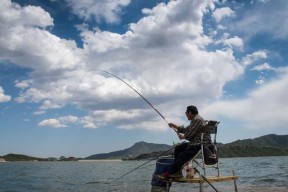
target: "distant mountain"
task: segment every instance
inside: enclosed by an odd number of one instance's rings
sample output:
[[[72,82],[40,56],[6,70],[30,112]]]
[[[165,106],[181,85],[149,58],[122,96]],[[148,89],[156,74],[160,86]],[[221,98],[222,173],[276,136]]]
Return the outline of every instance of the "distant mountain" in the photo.
[[[227,144],[217,143],[218,153],[218,157],[245,157],[268,156],[288,156],[288,135],[279,135],[271,134],[251,139],[238,140]],[[142,141],[142,142],[135,143],[132,147],[122,150],[112,152],[108,153],[97,154],[84,158],[87,159],[116,159],[137,160],[142,159],[153,158],[158,156],[162,153],[172,148],[172,146],[164,144],[159,144],[147,143]],[[6,154],[8,155],[0,156],[0,158],[4,159],[7,161],[50,161],[54,160],[67,161],[76,161],[82,158],[71,157],[67,158],[62,156],[60,159],[54,158],[43,158],[33,157],[25,155],[19,154]],[[173,152],[173,150],[170,151]]]
[[[158,144],[148,143],[141,141],[142,142],[135,143],[132,147],[122,150],[112,152],[108,153],[95,154],[85,158],[86,159],[114,159],[129,158],[137,156],[141,154],[150,153],[161,151],[164,151],[170,149],[171,147],[170,145],[162,144]]]
[[[7,161],[46,161],[47,159],[40,158],[36,157],[26,156],[28,155],[16,154],[7,154],[7,155],[0,157],[6,160]]]
[[[254,139],[250,139],[238,140],[224,145],[229,146],[237,146],[241,145],[258,146],[273,147],[288,148],[288,135],[282,135],[271,134],[263,136]]]
[[[246,145],[242,145],[240,146],[228,146],[218,147],[218,157],[224,158],[229,157],[252,157],[271,156],[288,156],[288,148],[270,147],[258,146]]]
[[[267,156],[284,156],[288,155],[288,135],[279,135],[271,134],[252,139],[238,140],[227,144],[217,143],[218,153],[218,157],[244,157]],[[121,158],[125,159],[136,160],[155,157],[167,150],[171,149],[172,146],[167,145],[163,144],[157,144],[142,142],[138,142],[131,147],[127,149],[116,151],[109,153],[105,153],[92,155],[84,159],[117,159]]]
[[[54,157],[44,158],[34,157],[21,154],[13,154],[12,153],[2,156],[0,156],[0,158],[4,159],[6,161],[77,161],[81,159],[83,158],[67,157],[62,156],[58,159]]]
[[[267,135],[251,139],[238,140],[233,142],[218,146],[218,153],[219,157],[246,157],[267,156],[287,156],[288,154],[288,135],[280,135],[271,134]]]

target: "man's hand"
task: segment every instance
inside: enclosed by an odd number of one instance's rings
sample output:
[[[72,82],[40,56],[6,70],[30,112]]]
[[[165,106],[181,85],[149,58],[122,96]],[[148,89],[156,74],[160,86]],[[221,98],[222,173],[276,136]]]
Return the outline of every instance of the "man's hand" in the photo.
[[[178,136],[179,139],[185,139],[185,135],[183,133],[179,133]]]
[[[168,124],[170,128],[173,128],[178,130],[178,126],[173,123],[170,123]]]

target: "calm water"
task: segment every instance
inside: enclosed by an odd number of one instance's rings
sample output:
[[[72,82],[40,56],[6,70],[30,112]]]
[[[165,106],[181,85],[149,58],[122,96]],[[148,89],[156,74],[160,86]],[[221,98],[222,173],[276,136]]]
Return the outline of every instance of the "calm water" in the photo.
[[[131,173],[116,182],[112,184],[110,182],[127,172],[146,162],[144,161],[135,161],[129,162],[126,161],[122,162],[10,162],[0,163],[0,192],[18,192],[59,191],[64,192],[68,191],[93,192],[111,192],[115,191],[124,192],[146,192],[150,191],[150,180],[155,168],[155,161],[154,161]],[[260,157],[258,158],[234,158],[220,159],[220,171],[221,175],[232,175],[232,169],[236,169],[236,174],[241,178],[237,181],[238,187],[238,191],[248,192],[257,191],[266,192],[270,191],[277,192],[288,192],[288,157]],[[199,191],[196,184],[172,184],[171,192]],[[226,182],[224,183],[218,183],[212,184],[220,191],[233,191],[233,182]],[[205,185],[204,192],[214,191],[211,187]]]

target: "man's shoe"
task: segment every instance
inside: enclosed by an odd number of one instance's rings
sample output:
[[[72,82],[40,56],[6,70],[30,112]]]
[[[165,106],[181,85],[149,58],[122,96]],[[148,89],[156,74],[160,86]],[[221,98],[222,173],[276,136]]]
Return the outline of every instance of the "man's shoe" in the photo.
[[[164,172],[164,173],[158,175],[154,175],[156,179],[157,178],[161,180],[168,180],[169,178],[169,173],[168,172]]]
[[[169,174],[169,178],[177,179],[182,178],[183,178],[183,175],[181,171],[175,173]]]

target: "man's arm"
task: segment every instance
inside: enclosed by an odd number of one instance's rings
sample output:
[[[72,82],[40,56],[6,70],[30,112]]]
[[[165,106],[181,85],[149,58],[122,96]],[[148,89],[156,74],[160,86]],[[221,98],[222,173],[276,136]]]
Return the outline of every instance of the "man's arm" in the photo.
[[[200,119],[194,119],[192,124],[190,125],[186,128],[185,137],[188,140],[192,140],[194,136],[195,136],[197,132],[201,130],[203,126],[203,121]]]

